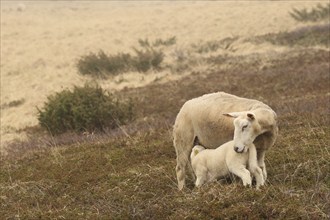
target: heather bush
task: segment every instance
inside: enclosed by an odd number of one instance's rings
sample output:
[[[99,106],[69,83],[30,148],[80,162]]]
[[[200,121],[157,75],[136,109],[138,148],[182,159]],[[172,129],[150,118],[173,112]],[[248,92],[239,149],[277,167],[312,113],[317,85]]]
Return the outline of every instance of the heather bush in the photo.
[[[56,134],[68,131],[73,131],[80,132],[87,131],[91,132],[96,130],[103,131],[107,128],[114,128],[120,126],[133,119],[132,101],[128,101],[120,100],[111,93],[107,92],[97,85],[85,84],[85,87],[74,87],[73,91],[65,90],[54,95],[49,96],[47,101],[41,109],[38,109],[38,116],[39,124],[50,132]]]

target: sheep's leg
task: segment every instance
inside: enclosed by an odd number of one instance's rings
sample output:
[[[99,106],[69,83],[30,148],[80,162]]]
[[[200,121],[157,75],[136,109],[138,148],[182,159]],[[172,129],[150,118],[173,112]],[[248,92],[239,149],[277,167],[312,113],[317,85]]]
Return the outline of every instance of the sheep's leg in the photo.
[[[266,166],[264,161],[265,155],[265,151],[259,151],[257,155],[257,158],[258,166],[261,168],[264,180],[265,182],[267,178],[267,173]]]
[[[178,155],[177,160],[176,173],[177,177],[178,185],[179,190],[182,190],[185,185],[186,168],[186,164],[185,160],[181,157],[181,159]]]
[[[180,164],[177,164],[176,169],[176,173],[177,177],[178,185],[179,190],[182,190],[185,185],[185,170],[184,165]]]
[[[264,160],[266,151],[275,144],[276,138],[278,134],[278,128],[276,125],[273,130],[270,132],[264,133],[264,134],[257,137],[254,143],[256,144],[257,148],[257,159],[259,167],[262,169],[263,176],[265,181],[266,181],[267,177],[267,173],[266,166]]]
[[[252,144],[249,148],[249,169],[252,174],[256,179],[256,188],[259,189],[259,187],[264,185],[264,179],[263,172],[259,166],[258,167],[257,160],[257,152],[255,147],[256,146]]]
[[[259,187],[264,185],[265,182],[264,179],[262,172],[263,171],[259,168],[261,167],[256,166],[255,168],[250,170],[253,175],[256,179],[256,188],[259,189]]]
[[[181,190],[184,188],[185,184],[186,174],[186,170],[188,166],[189,163],[190,165],[189,158],[189,154],[190,152],[181,151],[177,151],[177,163],[176,170],[178,185],[179,190]]]
[[[244,166],[238,166],[240,167],[236,167],[230,168],[229,166],[229,171],[237,176],[242,179],[244,187],[245,186],[250,186],[252,185],[252,181],[250,173]]]
[[[193,130],[181,129],[182,125],[178,124],[179,125],[175,125],[175,128],[173,134],[174,138],[173,142],[176,150],[177,160],[176,172],[179,190],[181,190],[184,188],[185,184],[187,168],[191,169],[190,156],[191,150],[193,146],[194,135]],[[193,178],[194,180],[194,175]]]

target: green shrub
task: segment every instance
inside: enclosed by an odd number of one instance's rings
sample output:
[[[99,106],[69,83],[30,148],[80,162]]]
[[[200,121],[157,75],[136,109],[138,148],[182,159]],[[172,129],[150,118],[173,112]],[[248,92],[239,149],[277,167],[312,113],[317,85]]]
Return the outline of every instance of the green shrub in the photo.
[[[294,8],[292,12],[290,12],[291,17],[292,17],[297,21],[301,22],[305,22],[312,21],[313,22],[325,20],[329,20],[330,14],[330,4],[324,5],[319,4],[315,7],[314,7],[309,11],[306,9],[300,9],[302,10],[295,9]]]
[[[42,109],[38,109],[38,116],[39,124],[50,132],[57,134],[72,130],[71,131],[81,132],[86,131],[104,131],[105,128],[115,128],[133,119],[132,105],[131,101],[122,101],[116,98],[111,94],[107,92],[97,85],[91,85],[87,84],[83,87],[74,87],[73,91],[65,90],[54,95],[49,96],[47,101],[44,105]]]
[[[77,63],[77,67],[79,72],[84,75],[90,75],[103,78],[109,75],[114,75],[131,70],[133,71],[146,72],[152,68],[157,70],[159,69],[164,57],[164,53],[162,51],[153,49],[154,48],[151,47],[140,50],[133,48],[136,54],[135,56],[125,53],[120,53],[116,55],[109,55],[105,54],[102,50],[97,53],[99,54],[90,53],[89,55],[81,57]]]
[[[168,46],[172,45],[176,43],[176,37],[171,37],[165,40],[157,39],[151,44],[148,39],[143,40],[139,38],[138,42],[142,50],[134,48],[135,56],[128,53],[119,53],[116,55],[108,55],[103,51],[101,50],[97,53],[91,53],[87,55],[80,58],[77,63],[78,72],[84,75],[90,75],[103,78],[109,75],[117,75],[117,74],[129,71],[134,71],[145,72],[151,69],[160,69],[163,60],[165,55],[160,49],[154,49],[154,47],[164,46]]]
[[[134,68],[136,70],[140,72],[145,72],[152,68],[156,69],[160,69],[160,65],[162,62],[164,57],[164,53],[163,52],[152,49],[140,50],[134,48],[136,55],[134,58],[133,56],[132,65]]]
[[[78,61],[77,66],[79,72],[84,75],[92,75],[100,77],[104,77],[108,74],[118,74],[118,73],[126,71],[130,69],[131,58],[130,54],[122,53],[120,53],[116,55],[109,55],[105,54],[101,49],[97,54],[90,53],[89,55],[85,56],[84,56]]]

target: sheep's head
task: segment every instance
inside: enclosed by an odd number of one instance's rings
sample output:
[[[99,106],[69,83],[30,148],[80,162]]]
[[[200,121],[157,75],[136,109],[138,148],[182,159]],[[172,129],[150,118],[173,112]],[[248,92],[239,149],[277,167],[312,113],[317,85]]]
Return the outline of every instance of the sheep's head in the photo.
[[[233,121],[235,129],[234,132],[234,150],[238,153],[246,152],[248,148],[253,142],[255,139],[260,133],[260,126],[255,116],[252,112],[234,112],[230,113],[227,113],[223,115],[234,118],[234,121]]]

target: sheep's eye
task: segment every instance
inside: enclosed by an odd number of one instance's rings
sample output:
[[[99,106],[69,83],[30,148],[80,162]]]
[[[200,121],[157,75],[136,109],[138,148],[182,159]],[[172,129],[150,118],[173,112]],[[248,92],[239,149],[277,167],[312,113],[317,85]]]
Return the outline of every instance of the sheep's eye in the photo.
[[[244,131],[247,127],[247,125],[245,125],[242,127],[242,131]]]

